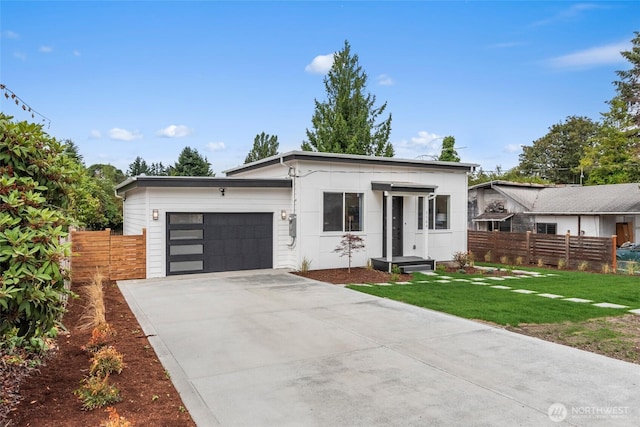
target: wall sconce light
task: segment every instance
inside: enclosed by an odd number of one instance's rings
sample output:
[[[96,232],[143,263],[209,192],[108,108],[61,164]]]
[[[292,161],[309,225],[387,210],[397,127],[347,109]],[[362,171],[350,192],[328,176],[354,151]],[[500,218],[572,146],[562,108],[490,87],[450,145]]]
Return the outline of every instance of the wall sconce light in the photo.
[[[282,209],[284,210],[281,210],[281,218],[282,220],[286,220],[287,218],[287,214],[286,210]]]
[[[219,187],[219,190],[222,196],[225,196],[225,188],[221,187],[220,189]]]
[[[152,219],[155,221],[159,219],[159,213],[158,209],[153,209],[152,214]]]

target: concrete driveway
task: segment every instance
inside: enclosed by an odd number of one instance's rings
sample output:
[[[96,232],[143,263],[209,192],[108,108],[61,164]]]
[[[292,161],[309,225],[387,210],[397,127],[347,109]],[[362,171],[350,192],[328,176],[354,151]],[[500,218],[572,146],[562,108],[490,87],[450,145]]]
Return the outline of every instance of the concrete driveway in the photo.
[[[119,282],[119,286],[182,397],[189,412],[200,427],[211,426],[523,426],[565,425],[640,426],[640,366],[497,329],[483,324],[271,270],[235,273],[224,273]]]

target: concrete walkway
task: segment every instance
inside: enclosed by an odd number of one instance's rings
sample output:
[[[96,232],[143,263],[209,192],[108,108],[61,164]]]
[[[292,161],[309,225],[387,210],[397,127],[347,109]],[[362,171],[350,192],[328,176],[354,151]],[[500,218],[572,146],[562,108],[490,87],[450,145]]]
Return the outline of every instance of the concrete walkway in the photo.
[[[603,426],[640,426],[640,366],[498,329],[483,324],[275,271],[261,271],[211,274],[119,282],[119,286],[182,397],[198,426],[533,426],[558,425]]]

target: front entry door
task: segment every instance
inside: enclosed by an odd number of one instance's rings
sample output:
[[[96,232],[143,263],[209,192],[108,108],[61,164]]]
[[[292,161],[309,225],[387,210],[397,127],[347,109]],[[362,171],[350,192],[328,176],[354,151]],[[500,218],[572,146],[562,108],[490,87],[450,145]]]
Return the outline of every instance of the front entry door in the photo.
[[[403,197],[399,196],[392,196],[392,257],[403,256]],[[386,218],[386,208],[387,198],[383,196],[383,257],[386,257],[386,227],[387,223]]]

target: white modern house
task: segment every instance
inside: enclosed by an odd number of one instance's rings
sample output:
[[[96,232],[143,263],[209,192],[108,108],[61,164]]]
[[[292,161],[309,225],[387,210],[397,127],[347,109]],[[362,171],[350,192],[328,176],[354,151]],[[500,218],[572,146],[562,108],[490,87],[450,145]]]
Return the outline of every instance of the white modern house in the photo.
[[[364,266],[371,261],[376,268],[389,269],[393,263],[403,266],[434,266],[435,261],[450,260],[455,252],[467,250],[467,174],[477,166],[472,164],[297,151],[293,151],[227,170],[226,177],[133,177],[118,185],[115,191],[124,199],[124,234],[139,234],[146,228],[147,244],[147,274],[148,278],[179,274],[271,268],[299,269],[303,260],[310,261],[312,269],[347,267],[347,259],[334,251],[347,231],[364,239],[365,249],[354,253],[352,266]]]

